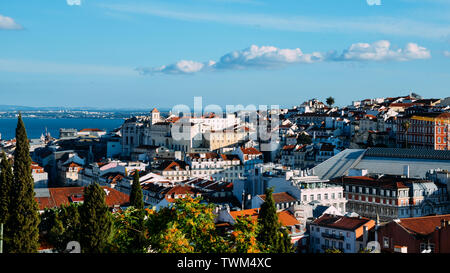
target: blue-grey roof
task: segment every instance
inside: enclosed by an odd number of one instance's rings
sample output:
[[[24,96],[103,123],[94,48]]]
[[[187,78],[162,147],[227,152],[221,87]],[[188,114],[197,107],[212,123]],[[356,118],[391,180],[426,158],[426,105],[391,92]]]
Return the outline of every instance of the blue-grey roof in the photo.
[[[347,149],[325,161],[313,168],[314,174],[318,176],[322,179],[329,179],[342,176],[348,174],[348,170],[352,168],[361,169],[367,169],[369,173],[380,174],[403,175],[405,165],[409,166],[409,177],[425,178],[428,171],[434,169],[450,170],[450,151],[446,151],[422,149],[407,149],[385,148],[370,148],[366,150],[362,149]]]
[[[359,160],[363,155],[366,150],[364,149],[347,149],[343,151],[316,166],[312,169],[315,176],[316,174],[321,179],[330,179],[336,177],[342,176],[346,171],[354,166]]]
[[[401,158],[409,158],[422,159],[443,160],[450,160],[450,151],[444,150],[436,150],[419,148],[417,149],[390,148],[383,148],[375,147],[373,148],[369,148],[365,153],[364,157],[378,157]]]
[[[319,205],[317,206],[313,209],[313,217],[316,218],[320,217],[328,208],[331,208],[328,206]]]

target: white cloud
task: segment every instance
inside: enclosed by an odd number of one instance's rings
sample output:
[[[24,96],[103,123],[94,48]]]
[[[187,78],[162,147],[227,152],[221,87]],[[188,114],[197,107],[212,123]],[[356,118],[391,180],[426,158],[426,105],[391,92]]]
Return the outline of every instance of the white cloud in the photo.
[[[371,44],[365,43],[357,43],[352,45],[340,54],[334,51],[327,53],[316,52],[310,53],[303,53],[300,48],[290,49],[282,49],[272,46],[259,46],[253,45],[248,48],[231,52],[224,55],[217,62],[211,61],[204,63],[200,62],[183,60],[175,63],[154,68],[141,67],[136,70],[145,75],[151,75],[160,73],[165,74],[193,74],[199,72],[218,70],[241,70],[251,68],[264,69],[268,69],[286,66],[292,64],[308,64],[322,62],[331,62],[354,61],[362,62],[389,61],[406,61],[418,59],[427,59],[431,57],[430,51],[414,43],[409,43],[402,49],[393,49],[389,41],[383,40]]]
[[[260,67],[267,68],[280,66],[293,63],[311,63],[320,61],[324,58],[320,53],[304,54],[299,48],[293,49],[281,49],[271,46],[262,46],[260,47],[253,45],[246,49],[229,53],[221,57],[214,67],[218,69],[240,69],[250,67]]]
[[[329,57],[333,60],[338,61],[405,61],[417,59],[427,59],[431,57],[431,54],[429,50],[414,43],[408,43],[405,48],[401,49],[396,49],[392,48],[390,42],[385,40],[381,40],[371,44],[365,43],[357,43],[352,45],[339,56],[335,56]]]
[[[67,4],[71,6],[75,5],[80,6],[82,4],[82,0],[66,0]]]
[[[444,56],[449,57],[450,57],[450,51],[445,51],[443,52]]]
[[[198,72],[214,65],[214,62],[204,63],[196,62],[194,61],[183,60],[169,65],[165,65],[155,68],[146,68],[144,67],[135,69],[142,74],[155,74],[159,73],[170,74],[189,74],[193,73]]]
[[[12,18],[5,16],[4,16],[0,14],[0,29],[11,30],[16,30],[23,29],[23,27],[15,22]]]

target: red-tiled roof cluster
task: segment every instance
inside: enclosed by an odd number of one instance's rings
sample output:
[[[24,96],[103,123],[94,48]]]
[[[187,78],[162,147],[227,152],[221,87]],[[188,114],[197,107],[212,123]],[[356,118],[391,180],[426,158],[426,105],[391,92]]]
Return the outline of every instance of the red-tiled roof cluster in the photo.
[[[255,148],[254,147],[246,148],[241,147],[241,152],[242,150],[243,154],[249,154],[258,155],[263,154]]]
[[[409,231],[409,232],[422,235],[426,235],[430,234],[434,232],[436,228],[441,226],[441,222],[442,220],[446,221],[450,221],[450,214],[445,215],[427,216],[423,217],[403,218],[397,223],[400,225]]]
[[[369,223],[367,222],[372,221],[368,218],[362,217],[352,217],[333,215],[329,214],[325,214],[313,221],[313,224],[319,225],[320,226],[339,229],[350,230],[354,231],[355,230],[363,225]]]
[[[79,131],[82,132],[104,132],[104,130],[101,130],[97,128],[86,128]]]
[[[76,196],[83,196],[84,192],[84,187],[62,187],[60,188],[48,188],[49,193],[50,197],[35,197],[35,198],[39,205],[39,209],[43,210],[46,208],[50,208],[59,207],[62,205],[68,205],[75,200]],[[129,195],[126,194],[105,186],[101,187],[109,192],[106,196],[106,203],[109,207],[113,207],[117,205],[122,206],[128,205],[129,201]]]
[[[279,193],[273,193],[272,196],[274,200],[275,204],[282,203],[286,203],[295,202],[298,200],[286,192],[281,192]],[[264,202],[266,198],[266,195],[259,195],[260,199],[261,198]]]

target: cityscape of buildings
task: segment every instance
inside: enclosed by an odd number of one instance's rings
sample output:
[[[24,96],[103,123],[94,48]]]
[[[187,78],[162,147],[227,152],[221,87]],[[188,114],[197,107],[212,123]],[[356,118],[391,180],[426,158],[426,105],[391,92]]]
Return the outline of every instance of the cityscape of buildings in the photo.
[[[232,231],[237,216],[244,214],[257,218],[268,187],[274,189],[273,197],[281,224],[288,232],[297,253],[322,253],[329,249],[337,249],[345,253],[355,253],[371,246],[371,242],[378,242],[381,252],[421,253],[425,251],[439,253],[450,253],[450,124],[450,98],[427,98],[411,93],[401,97],[371,98],[354,102],[344,107],[336,107],[331,97],[324,102],[314,98],[290,108],[249,111],[245,110],[222,114],[211,112],[189,115],[163,114],[155,107],[143,115],[128,117],[120,127],[110,131],[94,128],[77,129],[61,127],[59,137],[43,132],[40,139],[29,139],[36,198],[40,211],[66,204],[83,202],[83,187],[98,182],[106,192],[106,204],[114,211],[127,208],[134,172],[139,171],[145,206],[159,210],[186,196],[202,197],[203,202],[215,204],[216,225]],[[16,140],[0,138],[0,149],[12,159]],[[251,115],[258,117],[258,123],[252,122]],[[267,131],[272,138],[263,138]],[[263,120],[268,126],[261,130]]]

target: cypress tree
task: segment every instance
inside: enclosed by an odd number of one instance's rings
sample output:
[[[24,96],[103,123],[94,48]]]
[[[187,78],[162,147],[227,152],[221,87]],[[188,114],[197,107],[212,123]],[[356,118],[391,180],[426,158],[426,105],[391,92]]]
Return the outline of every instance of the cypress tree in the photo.
[[[260,226],[260,231],[258,235],[258,241],[262,243],[267,248],[269,252],[276,252],[277,247],[279,239],[279,231],[281,227],[276,210],[274,199],[272,198],[273,188],[267,188],[265,192],[265,202],[261,205],[260,214],[259,212],[258,222]]]
[[[7,219],[9,214],[10,198],[11,193],[10,193],[13,182],[14,176],[13,177],[12,167],[4,152],[2,152],[2,156],[0,164],[0,223],[6,223],[6,219]]]
[[[134,176],[133,178],[133,182],[130,195],[130,205],[137,209],[142,209],[144,208],[143,195],[142,189],[139,180],[139,171],[135,170]]]
[[[80,223],[81,221],[80,239],[81,251],[84,253],[103,253],[108,251],[109,244],[112,237],[113,219],[105,200],[105,192],[97,183],[84,188],[84,200],[83,204],[80,208]]]
[[[282,228],[281,224],[278,217],[274,199],[272,195],[273,191],[273,188],[268,188],[265,192],[265,202],[261,206],[260,215],[259,213],[258,222],[260,227],[260,231],[258,235],[258,239],[266,248],[268,252],[273,253],[289,253],[293,252],[293,248],[289,234],[286,229]]]
[[[134,207],[137,210],[133,213],[137,218],[132,235],[132,241],[131,248],[128,252],[136,253],[140,253],[144,251],[145,243],[145,239],[143,234],[144,230],[144,210],[143,194],[139,179],[139,171],[135,170],[132,187],[130,195],[130,205]]]
[[[29,151],[29,144],[24,124],[22,120],[21,114],[19,114],[16,130],[16,146],[14,154],[14,166],[13,170],[14,178],[14,182],[11,189],[11,200],[8,220],[6,224],[6,229],[8,233],[7,241],[5,241],[5,251],[12,253],[36,253],[39,246],[39,228],[38,230],[39,220],[38,205],[34,197],[34,183],[31,171],[31,159]]]

